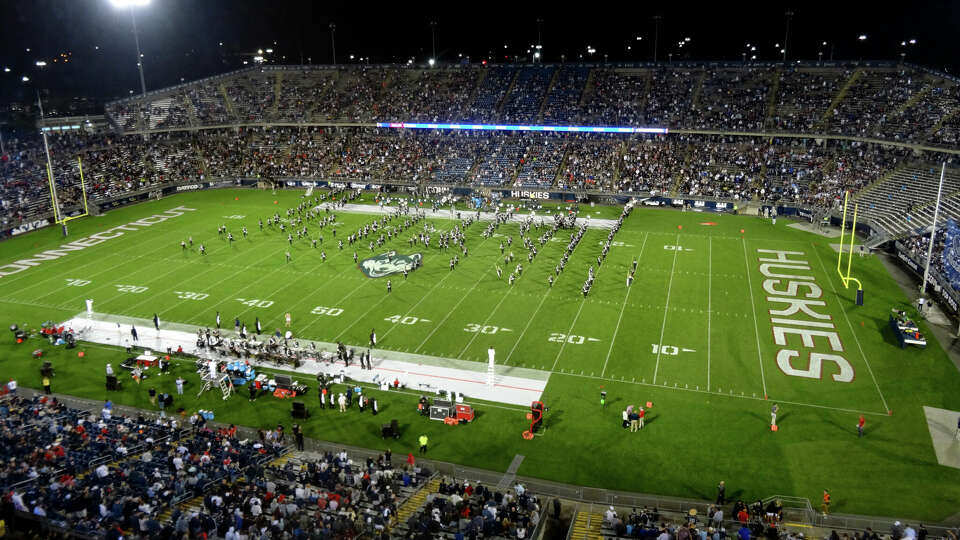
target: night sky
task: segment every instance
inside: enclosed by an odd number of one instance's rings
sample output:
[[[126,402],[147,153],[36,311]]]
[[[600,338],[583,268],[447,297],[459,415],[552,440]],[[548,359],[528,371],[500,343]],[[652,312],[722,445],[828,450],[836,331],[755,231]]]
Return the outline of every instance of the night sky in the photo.
[[[586,47],[593,46],[592,61],[653,60],[654,15],[660,15],[659,59],[740,60],[744,51],[762,61],[782,58],[774,44],[782,47],[788,10],[793,12],[787,58],[815,60],[819,51],[836,59],[898,59],[904,50],[908,60],[952,73],[960,73],[960,2],[919,3],[913,2],[831,3],[719,2],[704,4],[685,2],[625,2],[609,4],[582,2],[511,2],[502,4],[454,1],[437,4],[414,2],[309,2],[221,0],[156,0],[136,11],[148,90],[239,68],[260,49],[272,48],[271,63],[331,63],[330,23],[336,24],[336,51],[339,64],[369,57],[372,63],[424,61],[431,56],[431,21],[436,21],[436,49],[440,62],[458,62],[461,54],[474,62],[487,59],[503,63],[504,55],[528,57],[527,48],[537,42],[538,18],[542,19],[543,61],[591,59]],[[139,89],[130,11],[116,9],[106,0],[2,0],[0,15],[0,103],[31,100],[38,89],[50,99],[91,98],[96,106]],[[47,61],[47,67],[36,67],[36,61]],[[914,38],[917,45],[899,45]],[[682,49],[677,43],[690,37]],[[758,51],[746,50],[748,42]]]

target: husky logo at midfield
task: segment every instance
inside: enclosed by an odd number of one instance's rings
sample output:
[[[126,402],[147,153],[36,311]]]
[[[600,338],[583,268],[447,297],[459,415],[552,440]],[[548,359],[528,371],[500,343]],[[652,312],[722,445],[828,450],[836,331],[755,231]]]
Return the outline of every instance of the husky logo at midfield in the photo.
[[[411,271],[419,266],[422,258],[422,254],[416,253],[409,255],[398,255],[394,250],[386,253],[377,255],[360,261],[359,267],[364,274],[370,278],[378,278],[387,276],[392,274],[401,273],[406,270]]]

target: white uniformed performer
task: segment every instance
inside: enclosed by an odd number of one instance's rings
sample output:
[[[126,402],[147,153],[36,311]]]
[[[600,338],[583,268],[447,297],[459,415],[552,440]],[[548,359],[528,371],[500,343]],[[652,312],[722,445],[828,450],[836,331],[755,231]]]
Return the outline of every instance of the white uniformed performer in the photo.
[[[291,325],[291,315],[288,311],[285,315],[285,325],[288,327],[292,326]]]
[[[216,314],[216,327],[219,329],[221,326],[221,316],[219,311],[217,311]]]

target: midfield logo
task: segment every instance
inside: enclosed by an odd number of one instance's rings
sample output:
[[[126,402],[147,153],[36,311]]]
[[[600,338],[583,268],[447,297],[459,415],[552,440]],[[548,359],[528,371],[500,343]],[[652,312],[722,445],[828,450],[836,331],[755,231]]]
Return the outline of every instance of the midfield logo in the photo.
[[[368,278],[378,278],[406,271],[413,271],[421,264],[422,254],[416,253],[409,255],[398,255],[394,250],[386,253],[380,254],[360,261],[359,268]]]

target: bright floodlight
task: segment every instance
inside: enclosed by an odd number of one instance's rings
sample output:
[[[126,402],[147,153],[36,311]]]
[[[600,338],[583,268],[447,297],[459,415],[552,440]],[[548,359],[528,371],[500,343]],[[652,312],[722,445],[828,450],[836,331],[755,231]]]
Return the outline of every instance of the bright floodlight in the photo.
[[[916,44],[917,42],[917,40],[916,39],[913,39],[909,40],[909,43],[912,44]]]
[[[435,65],[435,59],[431,58],[428,61],[428,63],[431,67]]]
[[[23,76],[21,80],[24,82],[29,82],[29,77],[25,76]]]
[[[35,64],[38,67],[44,67],[48,64],[44,61],[36,61]]]
[[[136,7],[142,7],[150,4],[150,0],[109,0],[112,5],[116,8],[121,9]]]
[[[863,41],[867,39],[867,35],[866,34],[862,34],[857,38],[861,41]]]

